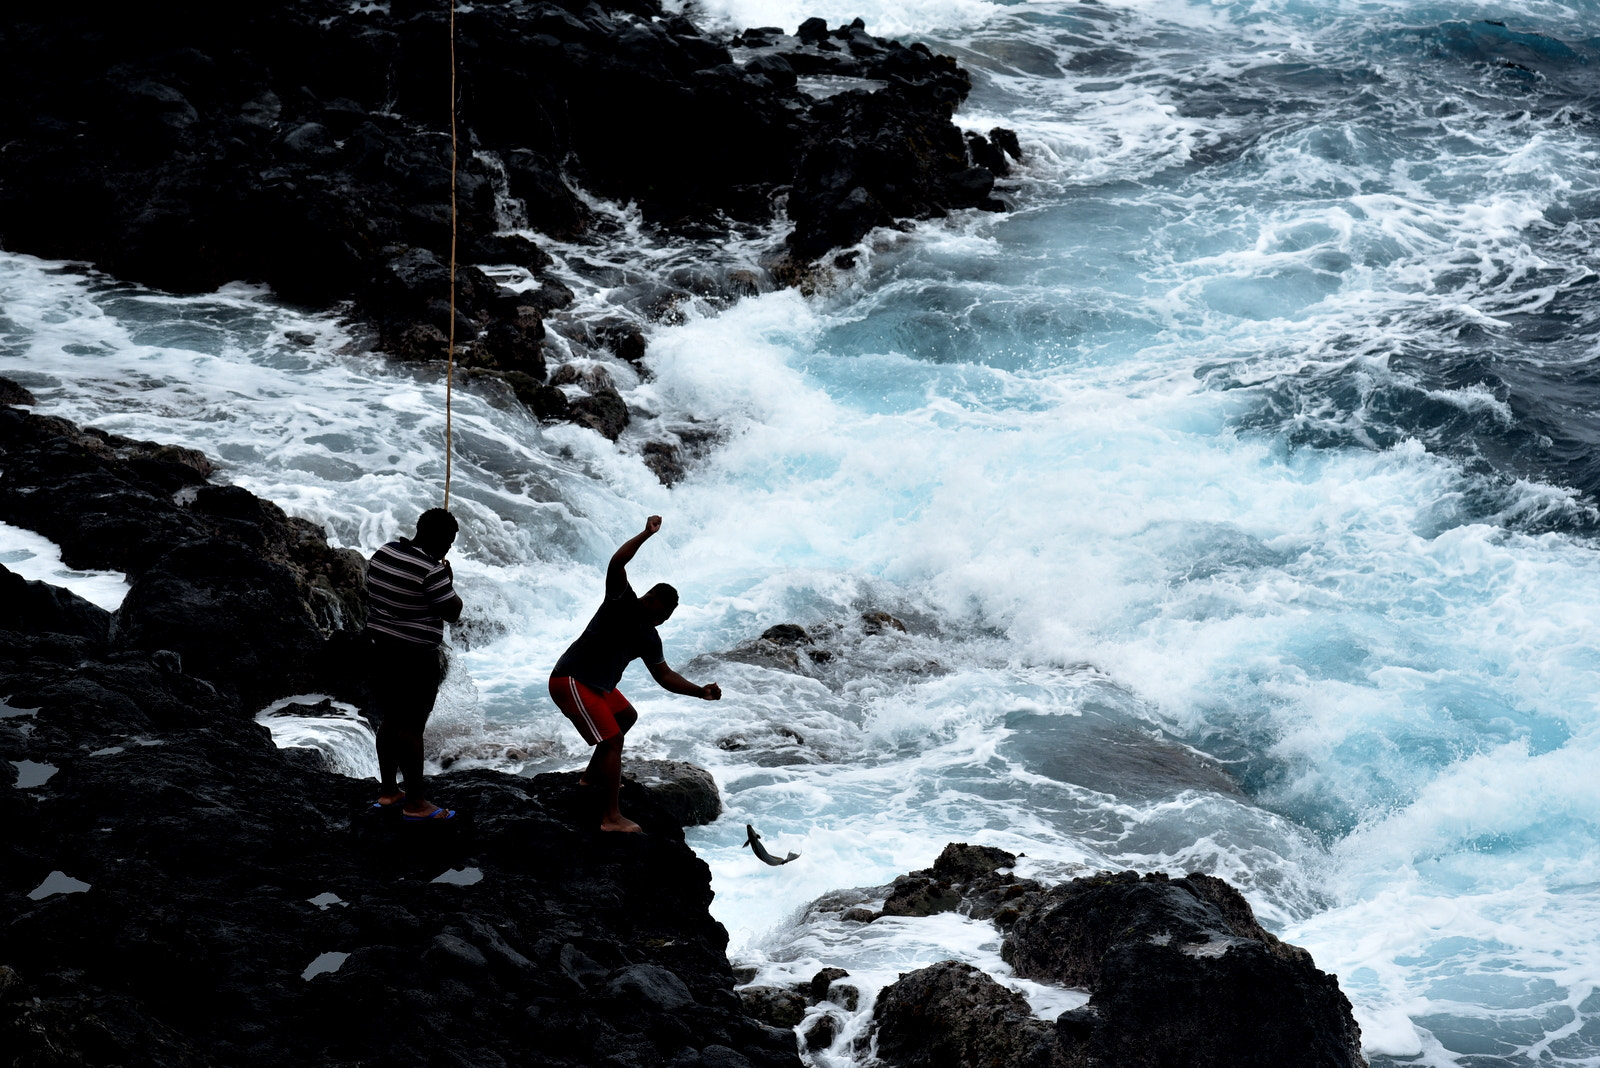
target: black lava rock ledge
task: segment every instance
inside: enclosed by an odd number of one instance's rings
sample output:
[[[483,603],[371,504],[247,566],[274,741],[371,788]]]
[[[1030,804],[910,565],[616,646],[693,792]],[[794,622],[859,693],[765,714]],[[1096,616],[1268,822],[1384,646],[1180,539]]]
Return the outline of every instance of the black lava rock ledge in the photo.
[[[126,569],[132,587],[116,614],[0,567],[0,980],[0,1062],[37,1068],[71,1065],[139,1066],[327,1064],[796,1067],[796,1037],[744,1013],[725,952],[727,932],[709,915],[710,871],[683,843],[684,799],[625,781],[625,803],[646,836],[601,835],[571,773],[525,778],[483,771],[444,776],[438,796],[461,813],[452,821],[406,825],[395,810],[372,810],[373,785],[326,772],[302,750],[279,750],[253,715],[265,702],[312,688],[353,695],[351,643],[365,616],[358,562],[328,546],[321,531],[241,489],[210,484],[208,461],[195,451],[130,440],[0,404],[0,519],[57,538],[68,566]],[[21,402],[27,394],[0,379],[2,395]]]

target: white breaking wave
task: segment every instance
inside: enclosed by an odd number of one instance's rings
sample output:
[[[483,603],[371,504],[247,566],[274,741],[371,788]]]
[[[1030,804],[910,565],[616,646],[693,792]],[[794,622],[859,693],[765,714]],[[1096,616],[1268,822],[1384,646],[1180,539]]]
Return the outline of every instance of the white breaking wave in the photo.
[[[451,684],[428,740],[434,766],[574,767],[587,753],[543,692],[549,668],[595,607],[605,558],[653,512],[667,521],[630,568],[636,582],[674,581],[685,601],[663,632],[670,663],[728,695],[713,705],[663,693],[637,668],[621,684],[643,711],[629,753],[692,759],[716,774],[728,813],[689,838],[711,867],[733,954],[776,982],[846,966],[865,999],[820,1065],[845,1065],[878,986],[900,972],[955,955],[1018,985],[1047,1017],[1082,997],[1014,981],[992,928],[951,917],[858,925],[802,912],[817,895],[928,866],[948,840],[982,841],[1028,855],[1018,872],[1058,878],[1099,866],[1214,871],[1241,886],[1267,925],[1310,950],[1351,995],[1369,1054],[1450,1066],[1475,1053],[1512,1063],[1600,1064],[1590,1033],[1600,961],[1592,767],[1600,744],[1600,558],[1585,538],[1556,531],[1588,506],[1560,484],[1501,478],[1439,446],[1521,431],[1519,409],[1485,376],[1440,384],[1429,373],[1515,346],[1522,326],[1558,312],[1582,332],[1593,235],[1583,209],[1600,176],[1592,146],[1565,121],[1508,117],[1494,68],[1426,45],[1442,23],[1489,13],[1397,4],[949,3],[845,10],[731,2],[707,9],[743,26],[864,16],[872,33],[936,35],[978,73],[963,126],[1016,128],[1028,157],[1002,189],[1021,209],[1006,216],[965,211],[904,233],[868,235],[860,262],[814,299],[773,292],[720,313],[692,304],[677,325],[649,324],[651,378],[613,368],[637,419],[620,448],[576,426],[540,426],[501,394],[457,392],[458,579],[469,609]],[[334,542],[370,552],[439,500],[444,384],[434,368],[404,368],[355,351],[333,318],[298,314],[243,285],[203,298],[168,298],[21,256],[0,255],[0,371],[33,389],[43,410],[126,434],[203,448],[228,478],[326,526]],[[694,261],[702,252],[650,233],[627,207],[602,206],[614,233],[606,250],[547,242],[589,313],[613,295],[582,280],[578,258],[621,263],[645,278]],[[718,441],[670,490],[639,459],[640,444],[693,418]],[[367,775],[361,722],[343,713],[271,726]],[[784,658],[752,640],[780,621],[809,626],[821,656]],[[799,861],[773,870],[739,848],[747,821]],[[1593,7],[1520,9],[1547,33]],[[751,262],[763,237],[715,253],[725,262]],[[886,611],[907,629],[861,620]]]

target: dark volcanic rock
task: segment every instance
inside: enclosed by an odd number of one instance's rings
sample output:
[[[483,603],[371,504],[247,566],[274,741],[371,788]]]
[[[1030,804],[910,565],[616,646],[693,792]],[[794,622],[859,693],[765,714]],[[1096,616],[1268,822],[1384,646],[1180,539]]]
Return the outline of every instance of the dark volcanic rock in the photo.
[[[527,149],[513,149],[505,158],[511,193],[528,205],[530,224],[534,229],[558,238],[572,238],[582,233],[588,222],[589,210],[563,179],[560,170],[539,154]]]
[[[888,1064],[934,1068],[972,1068],[1004,1065],[1019,1068],[1049,1068],[1054,1050],[1054,1027],[1034,1017],[1025,997],[1003,987],[981,970],[960,962],[946,961],[903,976],[881,992],[874,1013],[879,1057]]]
[[[971,85],[950,57],[869,35],[860,20],[831,31],[808,19],[795,41],[772,28],[750,31],[744,43],[761,50],[740,68],[724,45],[653,0],[609,0],[608,4],[477,4],[455,19],[461,152],[451,179],[449,24],[442,10],[410,2],[351,6],[340,0],[289,0],[267,5],[209,5],[153,22],[134,6],[85,13],[70,5],[36,6],[10,21],[0,43],[0,244],[17,251],[88,261],[119,276],[178,291],[203,291],[235,279],[264,280],[286,299],[322,306],[352,299],[375,321],[384,346],[409,358],[434,358],[438,349],[419,328],[450,332],[451,233],[465,258],[454,274],[457,342],[518,316],[471,262],[514,264],[539,274],[549,261],[534,246],[497,235],[509,212],[561,240],[582,237],[592,221],[577,188],[640,206],[649,224],[710,234],[731,220],[766,223],[787,192],[793,254],[806,261],[898,218],[938,216],[950,208],[982,205],[1016,138],[963,139],[949,117]],[[796,88],[798,74],[862,78],[864,88],[818,102]]]
[[[1251,1068],[1274,1066],[1362,1066],[1360,1032],[1334,977],[1318,970],[1305,950],[1282,942],[1261,928],[1244,898],[1223,880],[1197,873],[1173,881],[1164,875],[1125,873],[1073,880],[1042,895],[1014,924],[1003,951],[1018,975],[1088,989],[1094,995],[1088,1007],[1059,1028],[1063,1062],[1073,1065],[1149,1064]]]
[[[269,699],[312,684],[324,667],[323,637],[358,631],[365,623],[365,597],[360,554],[331,548],[319,528],[240,488],[209,484],[210,463],[197,451],[122,438],[51,417],[0,407],[0,518],[56,540],[69,567],[127,571],[134,584],[119,613],[116,640],[119,648],[179,653],[185,671],[233,687],[248,699]],[[31,590],[28,613],[55,619],[65,613],[77,621],[54,629],[102,640],[106,637],[96,609],[65,593]]]
[[[79,637],[97,644],[104,644],[110,636],[111,613],[67,590],[41,582],[25,580],[0,564],[0,631],[62,634]]]
[[[795,225],[783,250],[771,249],[768,276],[714,284],[609,279],[610,298],[657,322],[681,322],[692,299],[723,305],[775,282],[813,288],[827,277],[811,267],[833,247],[856,244],[873,228],[971,207],[1002,208],[991,187],[1018,154],[1015,135],[963,136],[950,119],[971,83],[952,58],[869,35],[861,20],[830,30],[808,19],[795,39],[770,26],[742,36],[755,53],[740,67],[725,45],[655,0],[473,4],[454,21],[458,151],[452,161],[450,32],[446,11],[410,0],[353,6],[341,0],[286,0],[264,5],[183,6],[154,23],[133,6],[88,14],[70,5],[30,7],[0,34],[0,245],[15,251],[90,262],[115,275],[177,292],[207,291],[232,280],[265,281],[290,302],[351,308],[392,357],[514,376],[512,394],[542,420],[571,420],[615,441],[629,422],[626,404],[613,389],[570,401],[545,387],[544,318],[574,303],[567,286],[546,274],[550,256],[501,227],[524,225],[566,242],[589,237],[594,219],[578,190],[638,206],[648,226],[705,238],[770,222],[781,208]],[[113,501],[84,533],[116,561],[91,565],[137,571],[154,561],[133,533],[161,516],[140,493],[79,472],[73,491]],[[636,325],[600,328],[596,343],[637,367],[644,347]],[[799,88],[799,76],[861,79],[861,88],[818,101]],[[645,460],[667,485],[683,477],[683,460],[662,443]],[[524,269],[514,296],[473,264]],[[168,545],[197,533],[182,526],[151,530]],[[25,403],[26,394],[0,389],[0,403]],[[66,511],[53,537],[76,524]]]
[[[119,612],[117,642],[123,648],[153,651],[166,648],[180,654],[184,671],[224,688],[233,687],[247,705],[262,704],[286,691],[314,686],[323,637],[287,569],[262,559],[242,544],[217,539],[190,540],[167,553],[134,582]]]
[[[949,120],[954,107],[971,87],[966,75],[947,57],[926,60],[925,78],[918,85],[903,81],[875,94],[859,90],[838,94],[812,108],[816,123],[803,146],[787,208],[796,227],[786,240],[796,256],[811,261],[834,247],[853,244],[874,227],[887,225],[902,217],[924,218],[942,215],[952,208],[979,206],[987,197],[994,178],[970,163],[966,143]],[[904,50],[900,54],[921,57],[921,53]]]
[[[827,1000],[832,984],[840,979],[849,977],[849,973],[844,969],[835,967],[823,968],[813,976],[809,985],[809,992],[812,1002],[819,1002]]]
[[[1035,1019],[1025,1001],[976,969],[952,960],[912,973],[880,992],[875,1010],[878,1054],[887,1064],[901,1066],[1035,1065],[1039,1068],[1226,1068],[1364,1068],[1358,1027],[1335,979],[1317,969],[1305,950],[1282,942],[1261,927],[1243,896],[1221,879],[1197,873],[1175,880],[1161,874],[1107,873],[1048,888],[998,872],[1018,859],[1002,850],[953,842],[930,869],[900,877],[889,887],[837,892],[811,905],[812,911],[829,912],[878,894],[903,904],[894,914],[921,915],[953,907],[1010,928],[1001,951],[1017,976],[1084,989],[1092,995],[1087,1006],[1060,1015],[1054,1025]]]
[[[637,760],[629,758],[625,766],[625,773],[649,789],[653,798],[683,826],[705,825],[715,821],[722,811],[720,794],[712,775],[705,769],[687,762],[667,760]]]
[[[592,429],[614,442],[630,423],[630,415],[625,401],[613,386],[606,385],[596,388],[591,394],[569,401],[568,414],[572,421]]]
[[[644,462],[656,475],[662,484],[668,486],[674,485],[685,477],[686,471],[678,446],[667,442],[647,442],[642,449],[642,455]]]
[[[949,843],[931,868],[898,877],[891,883],[881,915],[925,916],[947,911],[957,911],[978,919],[990,919],[1003,928],[1009,925],[1042,889],[1039,883],[997,870],[1014,866],[1016,855],[991,847]]]
[[[773,1027],[790,1028],[797,1026],[806,1015],[807,999],[797,991],[768,986],[752,986],[739,991],[742,1003],[751,1016]]]
[[[0,404],[7,405],[34,405],[36,401],[32,394],[24,387],[8,378],[0,377]]]
[[[439,780],[439,795],[476,819],[472,826],[405,826],[364,812],[372,785],[306,771],[284,761],[265,739],[230,748],[198,731],[160,746],[101,757],[78,756],[40,790],[0,789],[7,815],[27,816],[29,829],[0,876],[9,921],[0,937],[8,987],[0,1004],[0,1039],[21,1063],[148,1064],[429,1063],[447,1045],[460,1062],[587,1066],[626,1056],[626,1063],[666,1066],[684,1050],[721,1047],[751,1066],[797,1068],[794,1034],[772,1030],[743,1013],[723,951],[727,934],[708,916],[709,872],[683,845],[675,826],[636,788],[627,788],[623,803],[650,833],[623,843],[577,824],[572,776],[522,780],[482,772]],[[114,1029],[128,1036],[143,1061],[103,1044],[93,1016],[109,1009]],[[87,890],[29,900],[51,869],[65,870]],[[44,699],[38,719],[52,728],[65,703]],[[107,808],[128,783],[140,783],[138,802]],[[330,951],[332,971],[302,979]],[[22,682],[7,664],[0,672],[7,686]],[[438,881],[455,869],[477,880]]]
[[[316,662],[350,633],[323,634],[316,595],[340,558],[314,530],[240,488],[206,484],[203,458],[0,408],[0,508],[36,520],[50,465],[144,494],[153,515],[183,516],[201,535],[166,546],[153,543],[107,641],[109,615],[61,590],[0,571],[0,855],[0,1046],[7,1064],[106,1066],[357,1064],[732,1066],[799,1068],[795,1035],[752,1018],[734,992],[724,929],[709,915],[710,871],[685,845],[674,807],[706,809],[705,782],[664,804],[632,779],[623,783],[622,805],[647,833],[624,836],[599,833],[593,796],[570,774],[525,779],[483,771],[435,778],[429,793],[458,811],[454,820],[411,823],[371,806],[375,784],[331,774],[302,750],[279,750],[252,714],[263,700],[310,683]],[[85,539],[78,552],[107,551]],[[77,514],[95,515],[88,496]]]
[[[828,1048],[836,1039],[840,1029],[839,1018],[832,1014],[824,1014],[817,1017],[804,1033],[806,1048],[813,1052]]]
[[[0,410],[0,454],[6,462],[0,477],[0,520],[41,533],[61,546],[63,562],[72,568],[134,572],[145,569],[175,544],[207,534],[205,525],[169,499],[169,484],[199,474],[180,460],[158,458],[160,450],[154,446],[79,428],[65,421],[4,408]],[[154,462],[142,467],[130,462],[137,457]]]
[[[554,386],[542,383],[529,374],[513,371],[505,374],[504,378],[520,401],[538,418],[550,420],[566,418],[571,407],[564,392]]]

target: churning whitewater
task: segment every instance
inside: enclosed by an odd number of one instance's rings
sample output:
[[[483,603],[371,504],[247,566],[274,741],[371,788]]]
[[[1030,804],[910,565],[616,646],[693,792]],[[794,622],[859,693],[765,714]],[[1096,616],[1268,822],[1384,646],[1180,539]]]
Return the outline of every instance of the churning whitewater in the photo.
[[[920,965],[955,956],[993,972],[1051,1016],[1085,996],[1009,979],[993,928],[952,915],[860,925],[804,911],[817,896],[927,866],[947,841],[976,841],[1027,854],[1019,873],[1060,877],[1097,867],[1214,872],[1241,887],[1264,922],[1340,978],[1374,1065],[1600,1065],[1600,654],[1598,273],[1592,261],[1600,194],[1600,4],[1250,3],[714,0],[703,12],[735,26],[849,20],[957,55],[976,82],[959,124],[1017,130],[1026,162],[999,190],[1015,211],[959,214],[908,233],[877,234],[813,296],[773,291],[724,310],[692,305],[647,326],[649,376],[610,366],[636,418],[618,446],[573,425],[540,426],[510,397],[468,387],[455,394],[456,581],[469,606],[428,746],[438,765],[536,771],[578,766],[586,754],[543,690],[552,663],[589,614],[607,556],[653,512],[664,529],[632,566],[635,582],[673,581],[684,604],[662,632],[673,665],[724,690],[716,705],[660,692],[636,665],[623,682],[643,712],[629,754],[689,759],[714,771],[728,810],[689,840],[711,866],[732,956],[770,983],[842,965],[867,993]],[[247,285],[176,299],[61,264],[0,253],[0,372],[33,390],[43,411],[123,434],[202,448],[230,479],[368,554],[438,501],[443,478],[444,376],[375,357],[336,318],[298,311]],[[536,235],[590,314],[624,298],[629,286],[708,259],[752,268],[783,231],[705,247],[654,235],[628,206],[597,203],[607,243],[578,246]],[[68,574],[38,537],[0,528],[0,563],[115,605],[117,576]],[[355,775],[374,771],[360,725],[338,718],[272,722],[290,744],[323,744]],[[642,462],[641,445],[658,426],[696,426],[706,448],[670,489]],[[753,640],[778,622],[806,626],[817,655],[777,653]],[[844,1066],[871,998],[815,1064]],[[791,864],[772,869],[741,848],[748,822]]]

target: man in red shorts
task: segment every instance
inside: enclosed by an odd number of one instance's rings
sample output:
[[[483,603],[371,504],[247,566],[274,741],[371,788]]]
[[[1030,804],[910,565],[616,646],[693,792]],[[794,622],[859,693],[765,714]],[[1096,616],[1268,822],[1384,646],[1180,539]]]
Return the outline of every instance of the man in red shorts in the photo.
[[[678,604],[677,590],[663,582],[637,597],[624,571],[643,543],[661,528],[661,516],[650,516],[643,531],[621,545],[609,562],[605,582],[605,600],[580,637],[565,652],[554,667],[548,686],[553,700],[595,750],[580,782],[601,788],[605,806],[600,825],[603,831],[638,832],[641,827],[619,813],[622,741],[639,714],[616,686],[628,664],[640,657],[656,681],[669,691],[708,700],[720,700],[720,689],[715,683],[703,686],[689,682],[667,665],[656,628],[668,619]]]

